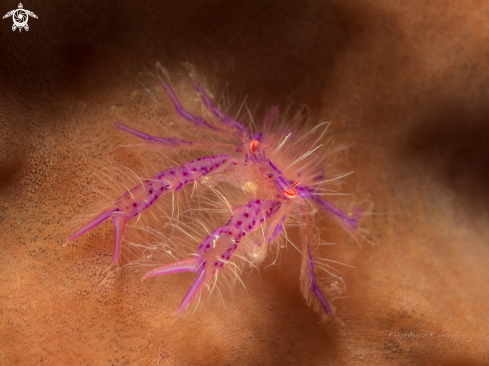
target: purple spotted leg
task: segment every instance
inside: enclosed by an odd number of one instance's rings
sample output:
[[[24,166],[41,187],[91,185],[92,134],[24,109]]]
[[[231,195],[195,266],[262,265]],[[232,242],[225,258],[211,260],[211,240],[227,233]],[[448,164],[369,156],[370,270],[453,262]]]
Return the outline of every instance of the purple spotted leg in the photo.
[[[87,232],[98,226],[107,220],[112,219],[114,227],[114,248],[113,257],[109,267],[115,264],[118,260],[120,256],[127,221],[140,214],[154,203],[157,199],[163,195],[173,191],[178,192],[187,184],[191,183],[207,175],[224,172],[232,166],[238,164],[230,155],[216,155],[214,156],[204,157],[160,172],[154,177],[143,182],[125,193],[108,208],[84,225],[69,238],[65,245]]]
[[[200,245],[194,257],[160,267],[153,270],[146,274],[142,280],[151,277],[188,271],[198,273],[197,277],[184,297],[175,313],[182,313],[187,307],[220,270],[228,263],[238,248],[240,241],[248,234],[256,230],[270,220],[274,219],[281,206],[281,202],[277,201],[263,200],[252,200],[246,204],[238,207],[233,210],[233,215],[226,225],[217,229],[210,233]]]

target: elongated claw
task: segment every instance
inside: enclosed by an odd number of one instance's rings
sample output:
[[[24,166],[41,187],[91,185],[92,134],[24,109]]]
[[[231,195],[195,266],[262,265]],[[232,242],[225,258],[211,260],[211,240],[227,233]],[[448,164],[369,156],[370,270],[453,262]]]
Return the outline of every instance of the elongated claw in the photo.
[[[113,257],[111,262],[109,268],[113,266],[117,262],[121,252],[125,231],[126,222],[127,220],[121,212],[114,210],[106,210],[87,223],[83,226],[70,237],[64,245],[65,246],[80,236],[98,226],[107,220],[112,219],[114,228],[114,244]]]
[[[228,155],[217,155],[197,159],[177,167],[170,168],[164,171],[160,172],[153,178],[146,180],[129,191],[125,192],[115,203],[84,225],[71,236],[67,241],[65,245],[108,220],[112,219],[114,227],[114,247],[113,258],[110,266],[114,265],[118,260],[121,253],[126,225],[127,221],[140,214],[149,207],[161,196],[173,191],[178,192],[186,185],[193,182],[201,177],[214,173],[218,173],[226,171],[231,165],[236,164],[235,160]]]
[[[84,225],[73,234],[72,234],[64,245],[65,246],[80,236],[98,226],[107,220],[111,218],[112,213],[110,210],[106,210]]]
[[[155,269],[147,273],[142,279],[143,280],[147,278],[163,275],[190,271],[195,272],[199,266],[199,262],[197,258],[191,258],[168,264],[164,266]]]
[[[113,266],[118,260],[121,254],[124,237],[127,219],[124,216],[120,215],[118,216],[114,216],[112,222],[113,220],[114,232],[114,244],[113,257],[111,262],[109,268]]]
[[[233,210],[233,215],[226,225],[211,232],[200,245],[194,257],[157,268],[146,274],[143,279],[156,276],[176,273],[188,271],[199,273],[177,309],[175,313],[180,313],[184,311],[193,300],[212,279],[230,260],[237,249],[242,238],[261,227],[266,222],[275,218],[281,207],[282,203],[278,201],[264,200],[253,200],[244,205],[238,207]]]

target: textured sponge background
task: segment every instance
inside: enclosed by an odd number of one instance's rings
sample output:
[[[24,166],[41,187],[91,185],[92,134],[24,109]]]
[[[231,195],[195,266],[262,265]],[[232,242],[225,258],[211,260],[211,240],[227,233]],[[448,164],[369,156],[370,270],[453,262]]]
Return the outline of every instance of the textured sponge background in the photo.
[[[235,1],[213,0],[187,2],[142,0],[137,2],[106,1],[48,2],[32,1],[23,5],[40,19],[29,18],[30,31],[11,32],[11,17],[0,22],[0,364],[5,365],[47,364],[52,365],[385,365],[485,365],[489,363],[489,207],[489,3],[481,1],[316,1]],[[191,62],[209,80],[216,80],[214,93],[227,93],[229,99],[267,106],[308,105],[319,119],[332,120],[331,135],[340,142],[356,142],[343,157],[345,170],[354,169],[359,189],[367,193],[377,215],[368,220],[374,246],[338,242],[338,257],[357,269],[345,269],[346,297],[334,301],[344,325],[318,324],[319,317],[307,307],[300,294],[298,279],[300,260],[292,249],[283,253],[281,264],[245,277],[246,289],[238,287],[226,299],[226,308],[216,298],[201,306],[196,313],[178,321],[171,315],[188,287],[193,275],[173,276],[140,284],[142,273],[121,268],[105,272],[111,257],[112,231],[109,223],[63,248],[68,233],[67,224],[95,203],[85,185],[98,186],[91,173],[104,167],[137,164],[137,158],[113,149],[114,140],[107,125],[117,119],[111,107],[140,119],[151,106],[139,99],[148,74],[158,61],[176,75],[184,70],[182,62]],[[17,2],[7,1],[0,6],[4,14],[18,6]],[[402,338],[397,335],[411,333],[427,338]],[[453,336],[433,338],[432,333]]]

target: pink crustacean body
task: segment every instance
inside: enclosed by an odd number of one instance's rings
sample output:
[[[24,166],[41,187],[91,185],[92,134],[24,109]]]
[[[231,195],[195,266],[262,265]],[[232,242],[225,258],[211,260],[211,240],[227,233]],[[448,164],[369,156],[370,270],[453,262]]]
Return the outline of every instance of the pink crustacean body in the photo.
[[[182,313],[201,291],[232,259],[245,237],[261,229],[261,235],[254,235],[252,246],[244,253],[255,263],[259,264],[267,254],[268,246],[281,234],[287,217],[293,212],[302,223],[301,228],[303,261],[301,279],[302,291],[308,303],[315,303],[327,316],[333,317],[333,308],[323,295],[316,281],[310,230],[307,207],[314,205],[327,214],[336,218],[345,228],[352,230],[356,228],[359,216],[358,210],[346,215],[330,203],[320,198],[318,172],[305,171],[289,173],[287,165],[292,165],[310,155],[312,151],[308,151],[293,162],[285,162],[274,154],[282,147],[284,140],[278,147],[275,141],[268,141],[263,133],[252,133],[244,126],[230,117],[223,114],[213,106],[199,83],[194,83],[194,87],[201,96],[204,104],[213,118],[214,123],[210,123],[187,112],[180,103],[169,84],[163,83],[163,89],[171,100],[178,115],[184,120],[193,124],[197,128],[220,132],[229,136],[231,143],[221,143],[228,153],[202,157],[162,171],[126,192],[110,206],[74,233],[65,245],[111,218],[114,226],[114,250],[110,266],[116,264],[121,254],[127,221],[139,216],[160,197],[170,192],[179,192],[188,184],[200,181],[211,176],[215,182],[225,181],[248,193],[249,203],[232,208],[232,215],[227,224],[212,231],[201,243],[194,255],[188,258],[159,267],[147,273],[144,278],[189,271],[197,273],[197,277],[184,297],[176,312]],[[115,124],[115,128],[144,140],[149,143],[180,149],[191,148],[203,143],[177,138],[155,137],[121,124]],[[271,108],[264,117],[264,124],[275,118],[278,112],[276,108]],[[297,142],[296,149],[301,147]]]

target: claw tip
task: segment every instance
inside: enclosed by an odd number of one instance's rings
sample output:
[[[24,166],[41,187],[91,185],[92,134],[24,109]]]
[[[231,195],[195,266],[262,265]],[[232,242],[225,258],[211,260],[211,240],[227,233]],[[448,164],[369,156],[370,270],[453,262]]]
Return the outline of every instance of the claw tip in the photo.
[[[72,241],[75,239],[72,237],[68,238],[67,241],[61,246],[65,247]]]

